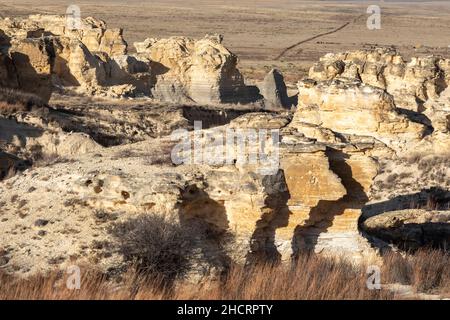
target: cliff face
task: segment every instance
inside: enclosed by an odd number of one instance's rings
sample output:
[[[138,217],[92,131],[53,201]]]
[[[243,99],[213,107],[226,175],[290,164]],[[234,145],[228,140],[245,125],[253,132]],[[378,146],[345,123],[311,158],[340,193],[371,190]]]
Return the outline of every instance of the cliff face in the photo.
[[[412,195],[423,196],[423,189],[449,188],[450,106],[448,60],[438,57],[416,58],[407,64],[396,51],[384,49],[327,55],[310,69],[310,78],[298,81],[298,105],[294,111],[284,110],[288,97],[281,75],[271,71],[264,86],[265,104],[277,106],[278,111],[261,110],[250,106],[195,106],[191,105],[249,101],[252,96],[237,68],[237,57],[223,46],[219,36],[209,36],[199,40],[183,37],[149,39],[135,44],[138,54],[128,56],[121,31],[108,29],[104,22],[92,18],[84,19],[82,30],[67,30],[60,16],[32,16],[26,19],[1,20],[0,92],[0,185],[0,240],[9,256],[6,270],[27,275],[77,261],[94,264],[104,270],[119,270],[126,262],[110,229],[141,214],[162,214],[184,225],[197,220],[206,223],[215,236],[197,244],[200,251],[209,253],[196,262],[203,272],[224,267],[230,259],[241,262],[264,257],[286,260],[305,250],[327,253],[344,253],[356,259],[377,253],[361,230],[365,220],[406,205]],[[150,96],[158,102],[113,100],[101,105],[85,99],[77,105],[66,96],[52,106],[46,104],[55,87],[62,92],[70,88],[86,96]],[[230,131],[245,137],[244,150],[233,143],[225,146],[226,158],[224,162],[224,139]],[[383,235],[382,223],[389,221],[380,217],[367,231]],[[177,129],[187,129],[181,133],[189,141],[184,145],[170,134]],[[198,159],[186,145],[200,147]],[[192,132],[196,121],[202,121],[203,129]],[[436,202],[447,203],[445,189]],[[170,106],[163,101],[192,104]],[[39,101],[22,92],[40,95]],[[401,175],[407,183],[396,181]],[[439,155],[439,160],[426,160]]]
[[[0,28],[4,35],[3,52],[10,52],[13,64],[17,64],[16,73],[23,78],[19,86],[22,90],[40,95],[43,99],[48,100],[52,91],[52,85],[90,95],[112,97],[135,96],[148,96],[166,102],[193,102],[206,104],[248,102],[257,98],[257,94],[245,86],[243,78],[237,68],[237,57],[221,44],[222,36],[207,36],[203,39],[197,40],[185,37],[174,37],[166,39],[147,39],[141,43],[135,43],[138,55],[127,55],[127,44],[123,38],[121,29],[109,29],[104,21],[91,18],[82,19],[80,28],[72,30],[66,26],[66,18],[62,16],[54,16],[32,15],[27,18],[7,19],[0,20]],[[30,81],[42,87],[28,88],[26,84]]]

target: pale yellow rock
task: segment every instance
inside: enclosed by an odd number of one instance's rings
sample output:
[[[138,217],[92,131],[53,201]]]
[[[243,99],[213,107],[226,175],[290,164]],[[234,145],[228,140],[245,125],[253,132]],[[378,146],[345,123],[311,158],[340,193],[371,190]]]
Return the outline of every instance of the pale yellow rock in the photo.
[[[9,53],[13,62],[15,71],[17,73],[19,88],[26,92],[35,94],[40,97],[45,101],[48,101],[52,93],[51,76],[51,62],[50,57],[47,51],[45,42],[41,39],[26,39],[20,40],[13,39],[9,48]]]
[[[11,36],[20,37],[40,37],[40,35],[47,35],[64,36],[74,40],[79,40],[92,52],[104,52],[111,56],[126,54],[127,50],[127,44],[123,38],[121,29],[108,29],[104,21],[89,17],[82,19],[78,29],[71,29],[66,17],[62,15],[31,15],[26,18],[0,19],[0,29],[4,28],[5,32]]]
[[[424,136],[425,126],[411,121],[405,116],[398,113],[392,97],[383,90],[357,81],[344,78],[321,82],[307,80],[298,82],[299,93],[298,100],[298,107],[290,126],[295,128],[299,123],[298,127],[305,126],[301,123],[308,123],[330,129],[335,132],[354,135],[371,136],[381,141],[390,147],[399,150],[405,149],[407,144],[417,142]]]
[[[415,111],[422,111],[422,103],[431,98],[436,98],[448,83],[450,69],[448,60],[437,56],[419,57],[412,57],[409,62],[405,61],[401,55],[393,49],[387,48],[380,48],[373,50],[360,50],[334,54],[328,54],[321,58],[319,62],[312,66],[309,72],[309,77],[320,81],[343,77],[360,80],[367,84],[385,89],[393,96],[398,107]]]
[[[161,100],[177,102],[186,101],[194,101],[198,103],[206,103],[229,102],[236,100],[240,95],[245,94],[245,88],[243,78],[236,67],[237,63],[237,57],[222,45],[220,37],[216,38],[208,36],[199,40],[184,37],[173,37],[166,39],[147,39],[143,42],[134,44],[139,54],[155,62],[152,66],[156,74],[156,82],[152,90],[153,96]]]

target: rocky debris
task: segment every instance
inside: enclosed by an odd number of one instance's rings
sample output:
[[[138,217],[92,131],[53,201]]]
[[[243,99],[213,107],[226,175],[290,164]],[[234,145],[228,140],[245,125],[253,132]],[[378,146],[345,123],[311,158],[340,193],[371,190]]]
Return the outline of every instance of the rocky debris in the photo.
[[[404,249],[411,250],[417,249],[424,246],[431,246],[446,249],[450,240],[450,213],[447,211],[432,211],[416,209],[405,210],[388,212],[374,216],[364,221],[363,228],[369,235],[379,238],[389,243],[393,243]]]
[[[414,57],[407,63],[395,49],[389,48],[379,48],[374,50],[360,50],[334,54],[328,54],[321,58],[319,62],[312,66],[309,72],[310,78],[320,81],[329,80],[337,78],[346,78],[355,79],[379,88],[384,89],[394,97],[397,107],[418,112],[423,111],[423,103],[431,98],[436,98],[449,85],[450,60],[435,56],[421,57]]]
[[[49,122],[56,123],[64,132],[82,132],[88,134],[98,143],[107,147],[141,141],[151,138],[167,136],[177,129],[193,130],[195,121],[201,121],[201,126],[205,129],[226,124],[240,116],[262,110],[250,105],[237,108],[231,105],[212,106],[208,107],[192,105],[161,104],[150,101],[95,101],[83,100],[71,103],[67,103],[65,96],[55,95],[52,101],[54,106],[46,116]],[[268,117],[273,116],[272,112],[267,114]]]
[[[222,37],[215,37],[207,36],[200,40],[184,37],[171,37],[167,39],[160,39],[148,38],[144,41],[134,44],[139,55],[152,60],[151,65],[155,79],[152,94],[157,100],[173,102],[194,102],[203,104],[249,102],[255,98],[250,88],[246,87],[242,76],[237,68],[237,57],[221,44]]]
[[[57,122],[53,122],[49,114],[52,110],[47,106],[39,104],[35,105],[33,103],[38,101],[26,94],[13,91],[3,95],[4,100],[0,108],[0,141],[0,150],[5,151],[6,162],[9,164],[6,170],[12,167],[23,167],[23,163],[29,165],[34,161],[52,158],[62,158],[66,159],[87,152],[91,152],[101,147],[90,137],[84,133],[74,132],[64,132],[61,127]],[[15,100],[14,104],[8,104],[10,99]]]
[[[292,105],[291,101],[287,93],[287,90],[282,73],[276,69],[272,69],[265,77],[260,87],[260,92],[264,98],[264,104],[266,108],[280,108],[289,109]]]
[[[215,126],[222,125],[241,115],[258,110],[250,106],[237,109],[230,106],[225,107],[177,106],[160,105],[150,102],[137,104],[130,101],[126,103],[90,102],[82,100],[78,103],[67,103],[67,97],[61,97],[67,105],[61,105],[59,100],[52,100],[57,104],[51,107],[44,104],[36,97],[17,91],[5,89],[0,91],[0,97],[3,103],[0,107],[0,147],[4,152],[2,159],[2,171],[1,178],[9,177],[35,163],[42,163],[58,161],[68,161],[81,154],[88,152],[101,151],[103,147],[107,147],[137,142],[156,137],[168,136],[177,129],[193,130],[195,120],[204,119],[201,126],[206,129]],[[170,150],[165,150],[166,154],[161,157],[170,158]]]
[[[389,158],[387,157],[380,159],[380,166],[379,171],[373,182],[368,196],[370,200],[362,210],[361,221],[382,213],[392,211],[410,209],[446,210],[450,209],[450,160],[448,154],[422,154],[414,153],[407,157]]]

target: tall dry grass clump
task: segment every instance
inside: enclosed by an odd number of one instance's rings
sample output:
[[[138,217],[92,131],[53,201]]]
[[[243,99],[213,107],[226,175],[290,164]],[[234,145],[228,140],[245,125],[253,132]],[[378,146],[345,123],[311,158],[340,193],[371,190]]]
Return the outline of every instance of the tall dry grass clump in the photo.
[[[422,248],[413,253],[402,254],[398,253],[389,253],[384,256],[383,274],[386,275],[385,281],[392,283],[399,283],[413,286],[416,291],[433,294],[450,295],[450,253],[447,251],[426,248]]]
[[[198,284],[180,280],[174,282],[169,286],[165,285],[164,278],[151,276],[137,271],[129,271],[122,277],[121,281],[111,280],[101,273],[87,269],[82,273],[80,290],[69,290],[66,285],[67,277],[64,273],[55,272],[45,276],[37,276],[26,279],[17,279],[10,276],[2,275],[0,279],[0,299],[157,299],[214,299],[227,300],[242,299],[247,300],[260,299],[264,300],[281,299],[286,300],[309,299],[394,299],[394,295],[388,291],[367,289],[365,271],[341,259],[328,258],[306,254],[300,256],[295,264],[282,264],[278,265],[262,264],[250,267],[238,266],[233,266],[223,279],[206,279]]]
[[[311,254],[302,254],[293,265],[285,264],[276,265],[266,264],[258,265],[247,268],[240,266],[234,266],[230,271],[223,282],[203,287],[200,298],[207,298],[223,300],[233,300],[237,299],[248,300],[331,300],[354,299],[360,300],[383,299],[391,299],[395,298],[390,292],[379,290],[369,290],[366,285],[366,278],[365,269],[352,264],[342,258],[323,257]],[[199,298],[194,292],[189,290],[176,291],[176,299],[194,299]]]
[[[22,111],[29,111],[34,108],[38,108],[43,107],[46,105],[38,96],[28,93],[23,92],[19,90],[6,88],[0,88],[0,115],[10,115]]]

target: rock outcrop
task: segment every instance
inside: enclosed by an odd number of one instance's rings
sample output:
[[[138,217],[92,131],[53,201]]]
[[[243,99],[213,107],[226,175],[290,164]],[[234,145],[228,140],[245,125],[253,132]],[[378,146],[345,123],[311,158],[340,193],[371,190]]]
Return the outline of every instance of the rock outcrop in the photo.
[[[139,60],[135,57],[126,55],[127,45],[122,36],[122,31],[118,29],[108,29],[103,21],[92,18],[83,19],[79,29],[69,29],[66,25],[66,18],[62,16],[54,16],[32,15],[27,18],[7,19],[0,20],[0,26],[3,30],[4,38],[8,41],[2,41],[2,51],[11,57],[12,71],[8,72],[18,77],[17,84],[10,80],[8,87],[18,88],[24,91],[37,94],[47,102],[55,86],[61,88],[69,88],[85,94],[116,97],[140,94],[149,94],[149,83],[150,75],[149,62],[145,60]],[[4,63],[6,70],[9,65]]]
[[[253,98],[250,89],[245,86],[243,77],[236,67],[238,58],[221,44],[222,36],[207,36],[199,40],[183,37],[173,37],[166,39],[157,39],[149,38],[144,41],[134,44],[139,55],[150,59],[154,77],[154,85],[152,89],[152,95],[159,100],[174,102],[193,102],[207,104],[226,102],[248,102]]]
[[[208,36],[199,40],[183,37],[173,37],[166,39],[147,39],[143,42],[135,44],[138,55],[127,55],[127,44],[123,38],[121,29],[109,29],[104,21],[91,18],[82,19],[79,28],[73,29],[66,25],[65,16],[45,15],[32,15],[26,18],[4,19],[0,20],[0,30],[3,30],[2,51],[11,53],[13,64],[17,64],[16,74],[23,80],[16,87],[26,91],[40,94],[43,99],[48,100],[52,87],[49,83],[61,88],[66,88],[85,94],[116,97],[131,96],[145,96],[168,102],[192,102],[204,104],[229,103],[246,103],[260,98],[255,87],[246,87],[243,78],[237,68],[237,57],[221,44],[222,36]],[[35,84],[31,91],[26,86],[30,82]],[[4,64],[2,69],[6,69],[8,65]]]
[[[388,243],[392,243],[406,250],[414,250],[426,246],[431,246],[437,248],[446,249],[450,240],[450,212],[446,211],[431,211],[416,209],[387,212],[367,219],[363,224],[363,228],[367,233]]]
[[[375,50],[367,50],[353,51],[335,54],[328,54],[321,58],[319,62],[310,68],[309,74],[310,78],[320,81],[329,80],[342,77],[359,80],[366,84],[384,89],[394,97],[397,107],[418,112],[423,111],[423,103],[430,98],[436,98],[448,85],[450,69],[448,59],[433,56],[425,57],[414,57],[407,63],[395,49],[380,48]]]
[[[0,20],[0,27],[8,36],[21,39],[34,38],[39,38],[45,36],[60,36],[78,40],[84,44],[91,53],[105,53],[111,56],[127,54],[127,44],[122,35],[122,29],[109,29],[104,21],[89,17],[81,20],[79,25],[75,30],[68,25],[66,16],[60,15],[38,15],[31,15],[26,18],[15,18],[13,19],[7,18]]]
[[[266,108],[280,108],[289,109],[292,105],[291,99],[289,98],[283,76],[277,69],[272,69],[265,77],[260,87],[260,92],[264,99],[264,103]]]
[[[298,107],[291,125],[293,127],[307,123],[329,129],[340,134],[347,134],[373,137],[381,141],[393,149],[400,150],[420,141],[425,135],[426,126],[412,121],[397,111],[393,98],[383,90],[354,80],[340,79],[319,82],[312,80],[299,81]]]
[[[267,108],[181,105],[123,102],[119,104],[84,101],[74,105],[54,93],[51,106],[46,105],[54,87],[96,96],[147,96],[163,102],[208,104],[251,101],[255,96],[237,69],[237,57],[222,45],[221,36],[208,36],[199,40],[183,37],[147,40],[135,44],[138,54],[128,56],[121,31],[108,29],[103,21],[87,18],[79,30],[67,29],[61,16],[31,16],[25,19],[2,19],[0,25],[0,85],[39,95],[45,103],[37,104],[26,100],[21,104],[6,97],[0,101],[0,180],[0,226],[4,231],[0,236],[8,255],[7,271],[30,274],[77,261],[81,263],[94,263],[103,270],[123,270],[124,260],[110,231],[117,224],[142,214],[153,213],[172,217],[182,224],[196,220],[204,221],[216,237],[198,245],[199,252],[208,252],[221,261],[249,262],[261,258],[288,260],[303,251],[346,254],[358,259],[376,252],[361,232],[362,225],[383,235],[380,225],[394,228],[392,242],[408,237],[403,234],[418,218],[402,213],[400,218],[383,220],[384,204],[391,205],[407,188],[399,183],[389,187],[383,184],[398,168],[408,162],[410,171],[428,172],[436,183],[426,187],[416,176],[407,183],[421,189],[448,185],[449,105],[449,61],[438,57],[418,58],[407,63],[393,50],[360,51],[326,56],[310,70],[310,78],[299,81],[298,108],[294,111],[270,108],[290,107],[286,87],[280,74],[272,70],[261,87]],[[405,159],[421,151],[440,156],[431,165],[423,159],[415,162]],[[224,267],[211,260],[204,263],[205,270]],[[233,143],[224,145],[231,133]],[[393,221],[402,220],[399,230]],[[203,127],[199,130],[197,120],[201,120]]]

